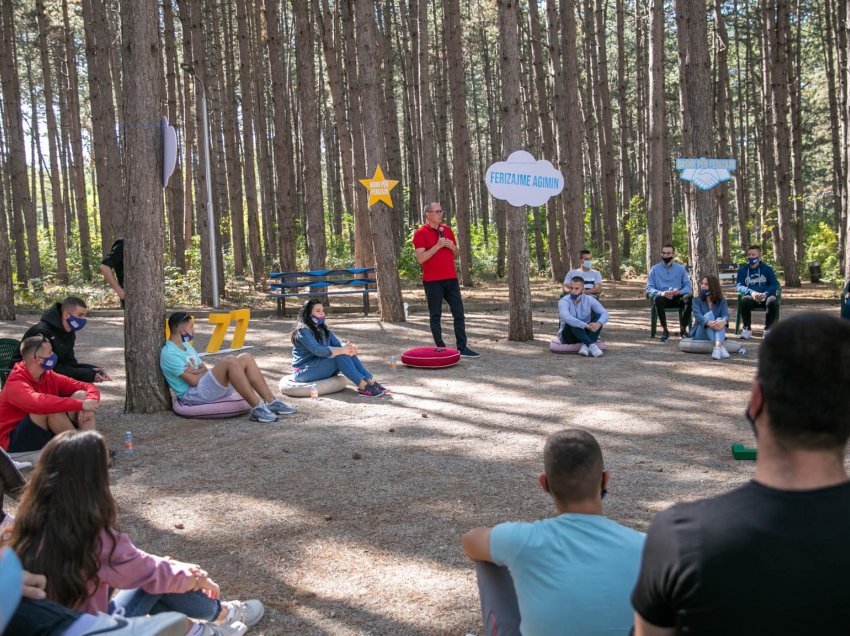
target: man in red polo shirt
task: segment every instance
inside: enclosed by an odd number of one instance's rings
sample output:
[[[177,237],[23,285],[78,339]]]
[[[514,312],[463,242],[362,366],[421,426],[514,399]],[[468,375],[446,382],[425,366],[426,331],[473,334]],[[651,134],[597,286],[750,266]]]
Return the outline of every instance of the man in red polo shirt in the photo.
[[[432,202],[427,205],[424,211],[426,222],[414,232],[413,241],[416,258],[423,270],[423,283],[428,304],[431,331],[436,345],[441,348],[446,346],[442,336],[441,321],[443,300],[447,301],[453,317],[457,348],[463,357],[476,357],[480,355],[468,347],[465,326],[464,310],[455,265],[455,258],[460,254],[451,228],[441,222],[443,211],[439,202]]]

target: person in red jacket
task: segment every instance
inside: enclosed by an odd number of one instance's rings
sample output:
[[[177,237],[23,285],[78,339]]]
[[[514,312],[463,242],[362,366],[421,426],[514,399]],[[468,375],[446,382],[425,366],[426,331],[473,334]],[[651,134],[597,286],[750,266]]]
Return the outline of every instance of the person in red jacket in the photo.
[[[95,412],[99,405],[100,391],[93,385],[64,376],[52,371],[58,361],[49,341],[41,335],[23,339],[21,346],[22,361],[14,365],[0,393],[0,446],[11,454],[27,453],[40,450],[55,435],[63,431],[76,429],[95,430]]]

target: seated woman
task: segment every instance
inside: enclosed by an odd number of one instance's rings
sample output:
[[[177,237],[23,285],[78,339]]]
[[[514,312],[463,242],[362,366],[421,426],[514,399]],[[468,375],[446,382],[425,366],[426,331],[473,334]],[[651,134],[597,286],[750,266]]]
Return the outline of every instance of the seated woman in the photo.
[[[46,577],[46,598],[67,607],[90,613],[122,611],[124,616],[131,617],[175,611],[200,621],[191,623],[187,635],[239,636],[261,619],[265,608],[259,600],[223,602],[219,600],[219,587],[200,566],[145,553],[134,546],[127,535],[116,530],[116,503],[109,489],[108,452],[103,436],[94,431],[69,431],[56,436],[45,447],[17,510],[11,545],[18,555],[24,569]],[[110,588],[119,590],[110,602]]]
[[[357,355],[358,351],[356,346],[350,342],[343,345],[336,336],[325,324],[325,313],[322,303],[315,299],[310,299],[304,303],[291,336],[293,347],[292,363],[295,380],[299,382],[312,382],[331,377],[341,372],[357,386],[359,395],[366,397],[377,397],[387,392],[386,388],[379,384],[365,368]]]
[[[693,340],[709,340],[715,342],[711,358],[718,360],[731,357],[725,346],[726,330],[730,320],[726,299],[723,295],[718,276],[708,275],[701,279],[699,289],[699,295],[693,298],[692,304],[695,323],[692,335]]]

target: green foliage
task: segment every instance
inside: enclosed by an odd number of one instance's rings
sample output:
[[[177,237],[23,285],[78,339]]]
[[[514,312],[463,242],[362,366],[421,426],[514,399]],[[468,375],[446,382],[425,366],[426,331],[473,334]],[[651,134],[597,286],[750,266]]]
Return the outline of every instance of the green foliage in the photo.
[[[821,266],[821,280],[825,282],[836,282],[841,280],[838,259],[838,234],[822,220],[806,228],[806,238],[807,248],[805,254],[806,261],[805,266],[807,271],[808,263],[819,262]]]
[[[631,253],[629,258],[623,260],[622,265],[625,267],[633,267],[637,273],[645,273],[646,269],[646,251],[647,243],[646,230],[647,226],[645,202],[643,198],[638,195],[634,195],[630,201],[628,222],[626,226],[629,232]]]

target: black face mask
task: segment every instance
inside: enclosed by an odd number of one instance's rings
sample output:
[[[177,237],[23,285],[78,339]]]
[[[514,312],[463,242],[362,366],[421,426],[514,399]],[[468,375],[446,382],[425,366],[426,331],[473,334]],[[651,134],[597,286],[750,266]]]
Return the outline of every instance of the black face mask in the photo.
[[[670,256],[672,257],[662,257],[662,259],[665,264],[669,264],[673,259],[674,257]]]
[[[763,404],[757,413],[753,414],[750,413],[750,405],[748,404],[746,408],[744,413],[745,417],[749,424],[755,437],[757,438],[757,433],[755,423],[755,421],[761,413],[764,406]]]

